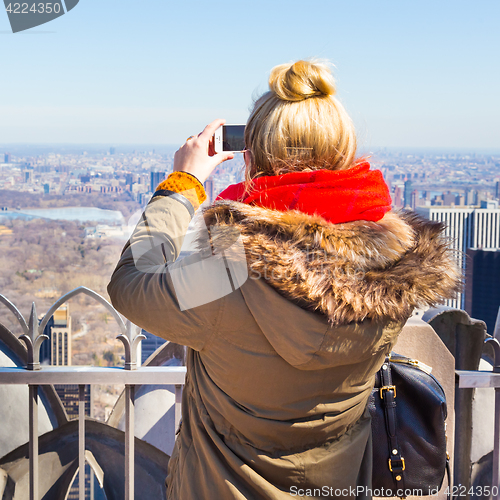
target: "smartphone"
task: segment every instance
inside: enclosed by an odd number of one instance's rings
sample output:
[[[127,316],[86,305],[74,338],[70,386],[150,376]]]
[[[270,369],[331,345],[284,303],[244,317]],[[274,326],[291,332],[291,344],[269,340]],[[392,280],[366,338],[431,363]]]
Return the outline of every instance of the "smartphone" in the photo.
[[[214,149],[216,153],[227,152],[242,152],[245,148],[244,137],[245,125],[224,125],[218,129],[217,129],[214,135]]]

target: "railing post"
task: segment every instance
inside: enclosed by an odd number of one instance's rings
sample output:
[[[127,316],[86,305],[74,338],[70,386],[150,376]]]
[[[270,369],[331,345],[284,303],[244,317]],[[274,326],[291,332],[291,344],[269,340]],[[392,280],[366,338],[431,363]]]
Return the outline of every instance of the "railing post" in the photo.
[[[492,485],[497,487],[496,491],[496,495],[493,495],[493,500],[500,500],[500,494],[499,490],[500,486],[500,388],[495,388],[495,412],[494,435],[493,462],[492,469],[493,476],[492,481]]]
[[[29,490],[30,500],[39,500],[39,462],[38,458],[39,451],[38,444],[38,385],[29,385]],[[27,350],[27,362],[26,369],[31,371],[40,370],[39,356],[40,346],[43,341],[48,338],[46,335],[38,334],[38,323],[35,304],[33,301],[32,305],[27,332],[18,338],[25,343]]]
[[[138,359],[139,345],[142,340],[146,338],[142,333],[137,334],[138,327],[129,321],[127,321],[126,328],[126,335],[120,334],[117,338],[123,343],[125,350],[125,369],[129,370],[133,370],[137,369],[140,364],[140,359],[138,363]]]
[[[85,385],[79,385],[79,454],[79,500],[85,500]]]
[[[134,500],[134,482],[135,478],[134,463],[134,444],[135,434],[134,421],[135,399],[135,385],[126,385],[125,388],[125,500]],[[138,347],[141,341],[146,337],[141,334],[137,334],[137,327],[129,321],[126,322],[126,335],[122,334],[117,337],[123,344],[125,349],[125,370],[136,370],[138,366]]]
[[[494,432],[493,462],[492,465],[492,494],[493,500],[500,500],[500,494],[499,490],[500,486],[500,388],[495,386],[495,409]],[[500,341],[496,338],[488,338],[484,342],[492,346],[494,354],[494,362],[493,373],[500,373]],[[493,487],[496,487],[496,494],[493,494]]]
[[[135,485],[134,481],[135,477],[134,466],[134,455],[135,451],[134,447],[135,431],[134,427],[135,393],[135,385],[126,385],[125,388],[125,500],[134,500]]]
[[[39,490],[38,481],[39,477],[38,456],[39,451],[38,448],[38,385],[29,385],[29,482],[30,500],[39,500]]]

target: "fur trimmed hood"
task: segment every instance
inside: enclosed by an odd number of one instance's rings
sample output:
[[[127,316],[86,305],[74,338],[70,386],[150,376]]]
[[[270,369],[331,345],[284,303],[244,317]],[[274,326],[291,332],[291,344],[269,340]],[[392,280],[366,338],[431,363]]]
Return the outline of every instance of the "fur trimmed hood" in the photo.
[[[325,314],[334,326],[367,319],[405,321],[416,307],[434,306],[455,295],[462,287],[462,276],[444,234],[444,224],[430,221],[412,212],[389,212],[380,221],[357,221],[335,225],[318,216],[311,216],[295,210],[284,212],[222,199],[203,211],[206,227],[217,227],[216,231],[211,230],[211,246],[221,252],[241,236],[245,249],[250,279],[262,278],[283,296],[308,310]]]

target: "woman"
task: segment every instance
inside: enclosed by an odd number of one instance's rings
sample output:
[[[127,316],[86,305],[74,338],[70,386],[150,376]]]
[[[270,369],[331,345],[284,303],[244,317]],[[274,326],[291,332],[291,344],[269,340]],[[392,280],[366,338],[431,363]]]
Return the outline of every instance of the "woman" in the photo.
[[[356,140],[352,122],[335,96],[334,78],[324,64],[303,61],[275,67],[270,76],[270,90],[256,102],[245,129],[247,181],[224,190],[215,204],[204,211],[204,220],[211,233],[200,254],[175,262],[190,219],[205,197],[202,184],[216,166],[233,155],[212,153],[210,139],[223,120],[214,121],[199,136],[189,139],[174,156],[174,172],[160,185],[122,256],[108,288],[114,306],[134,323],[166,339],[188,346],[187,380],[183,396],[183,421],[169,465],[167,497],[171,500],[230,499],[289,499],[290,495],[335,496],[335,489],[349,496],[368,497],[371,478],[370,421],[364,409],[378,369],[396,341],[399,332],[415,307],[435,304],[454,295],[461,280],[442,235],[443,226],[409,214],[392,213],[390,195],[380,172],[355,159]],[[245,261],[235,249],[242,242]]]

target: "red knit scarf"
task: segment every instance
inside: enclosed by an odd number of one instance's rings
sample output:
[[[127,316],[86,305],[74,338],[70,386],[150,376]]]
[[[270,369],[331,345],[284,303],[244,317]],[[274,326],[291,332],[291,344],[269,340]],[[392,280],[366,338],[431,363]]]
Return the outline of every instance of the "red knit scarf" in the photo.
[[[332,223],[341,223],[359,220],[379,221],[391,208],[391,199],[388,188],[379,170],[370,170],[369,162],[363,162],[347,170],[338,171],[326,170],[287,173],[282,175],[260,177],[252,181],[250,189],[245,191],[245,182],[231,185],[216,198],[242,202],[281,211],[296,210],[312,215],[317,214]]]

